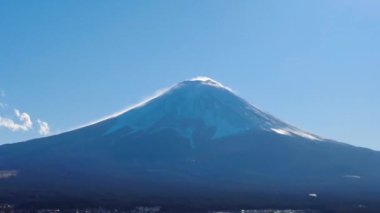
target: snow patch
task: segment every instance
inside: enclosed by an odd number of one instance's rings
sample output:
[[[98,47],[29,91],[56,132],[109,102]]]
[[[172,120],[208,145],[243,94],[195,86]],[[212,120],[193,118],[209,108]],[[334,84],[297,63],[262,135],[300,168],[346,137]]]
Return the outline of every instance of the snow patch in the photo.
[[[279,134],[284,135],[291,136],[290,132],[287,131],[283,129],[279,129],[271,128],[271,130]]]
[[[310,197],[317,198],[319,196],[315,193],[309,193],[308,196]]]
[[[6,179],[17,176],[18,172],[15,170],[0,170],[0,179]]]
[[[286,128],[280,129],[272,128],[270,129],[278,134],[290,136],[294,136],[294,135],[298,136],[312,140],[322,141],[323,139],[317,136],[315,136],[309,133],[299,130],[295,128],[291,127],[292,128]]]
[[[347,178],[356,179],[361,179],[361,176],[355,175],[344,175],[343,178]]]
[[[204,76],[200,76],[193,78],[188,81],[199,81],[203,83],[204,84],[206,84],[212,86],[223,88],[228,90],[232,92],[232,89],[228,87],[225,86],[219,82],[208,77]]]

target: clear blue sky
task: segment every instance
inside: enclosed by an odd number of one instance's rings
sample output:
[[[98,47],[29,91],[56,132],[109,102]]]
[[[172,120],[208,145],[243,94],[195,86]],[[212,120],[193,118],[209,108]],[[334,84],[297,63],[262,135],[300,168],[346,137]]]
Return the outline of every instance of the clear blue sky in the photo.
[[[0,127],[0,143],[16,142],[40,136],[37,119],[48,122],[51,134],[58,133],[84,124],[120,110],[149,96],[156,90],[196,76],[208,76],[234,89],[241,96],[262,109],[296,126],[319,135],[356,145],[380,150],[379,132],[380,108],[380,1],[332,0],[300,1],[233,1],[216,0],[212,1],[197,0],[191,1],[95,1],[91,0],[39,1],[10,1],[0,0],[0,116],[4,122],[12,120],[22,128],[12,132],[10,128]],[[27,113],[34,124],[30,127],[16,115],[14,109]]]

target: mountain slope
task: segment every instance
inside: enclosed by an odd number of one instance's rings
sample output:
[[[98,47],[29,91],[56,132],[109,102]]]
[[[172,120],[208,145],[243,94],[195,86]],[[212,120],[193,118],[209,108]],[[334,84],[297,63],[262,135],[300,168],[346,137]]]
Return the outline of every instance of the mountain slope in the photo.
[[[200,78],[178,83],[158,96],[133,108],[95,124],[62,134],[21,143],[0,146],[0,201],[15,203],[20,206],[77,207],[100,206],[119,207],[128,207],[136,205],[160,205],[177,210],[231,208],[245,207],[260,208],[272,207],[287,208],[346,209],[369,211],[379,208],[380,194],[380,153],[371,150],[356,147],[322,138],[294,127],[258,109],[234,94],[230,89],[211,79]],[[357,206],[367,206],[364,210]],[[317,194],[317,198],[308,195]]]
[[[211,79],[205,77],[182,82],[174,86],[159,96],[143,104],[131,109],[115,118],[115,124],[111,128],[107,130],[106,134],[128,127],[134,131],[139,131],[152,132],[170,128],[174,129],[187,138],[192,139],[193,135],[205,131],[211,131],[209,136],[213,138],[218,138],[229,135],[235,134],[254,129],[268,131],[273,131],[279,134],[290,135],[296,135],[314,140],[323,140],[314,135],[304,132],[281,121],[268,114],[265,113],[253,106],[234,94],[230,89]]]

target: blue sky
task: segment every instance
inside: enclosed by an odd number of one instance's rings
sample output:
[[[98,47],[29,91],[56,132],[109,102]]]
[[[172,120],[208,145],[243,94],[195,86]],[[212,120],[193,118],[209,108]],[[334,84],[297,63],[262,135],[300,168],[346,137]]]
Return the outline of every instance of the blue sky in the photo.
[[[356,145],[380,150],[380,142],[378,138],[380,114],[380,59],[380,1],[370,1],[336,0],[300,1],[225,1],[221,0],[209,1],[198,0],[188,1],[69,1],[17,1],[0,1],[0,116],[9,126],[0,126],[0,144],[25,140],[46,134],[49,125],[49,135],[77,127],[115,112],[142,100],[159,89],[196,76],[208,76],[234,89],[241,96],[262,109],[296,126],[319,135]],[[18,117],[14,109],[19,110]]]

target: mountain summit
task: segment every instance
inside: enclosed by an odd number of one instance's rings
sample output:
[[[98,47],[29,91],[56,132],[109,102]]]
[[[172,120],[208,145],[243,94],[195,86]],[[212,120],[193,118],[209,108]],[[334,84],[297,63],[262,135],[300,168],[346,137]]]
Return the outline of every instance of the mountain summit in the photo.
[[[272,131],[278,134],[293,136],[304,137],[313,140],[323,141],[322,138],[300,130],[260,110],[236,95],[231,89],[212,79],[207,77],[199,77],[193,79],[181,82],[170,88],[161,94],[148,101],[133,108],[114,118],[115,124],[107,130],[106,134],[110,134],[117,131],[125,131],[125,127],[132,131],[156,132],[164,129],[174,129],[180,134],[188,139],[193,140],[198,137],[207,137],[213,139],[236,134],[251,130]]]
[[[19,207],[36,208],[86,208],[90,207],[131,208],[138,205],[161,206],[170,212],[199,212],[203,211],[246,208],[275,208],[314,209],[333,212],[376,212],[380,207],[380,153],[369,149],[361,148],[319,137],[290,125],[260,110],[235,94],[232,90],[209,78],[202,77],[178,83],[156,96],[116,115],[91,125],[61,134],[20,143],[0,146],[0,202],[12,203]]]

